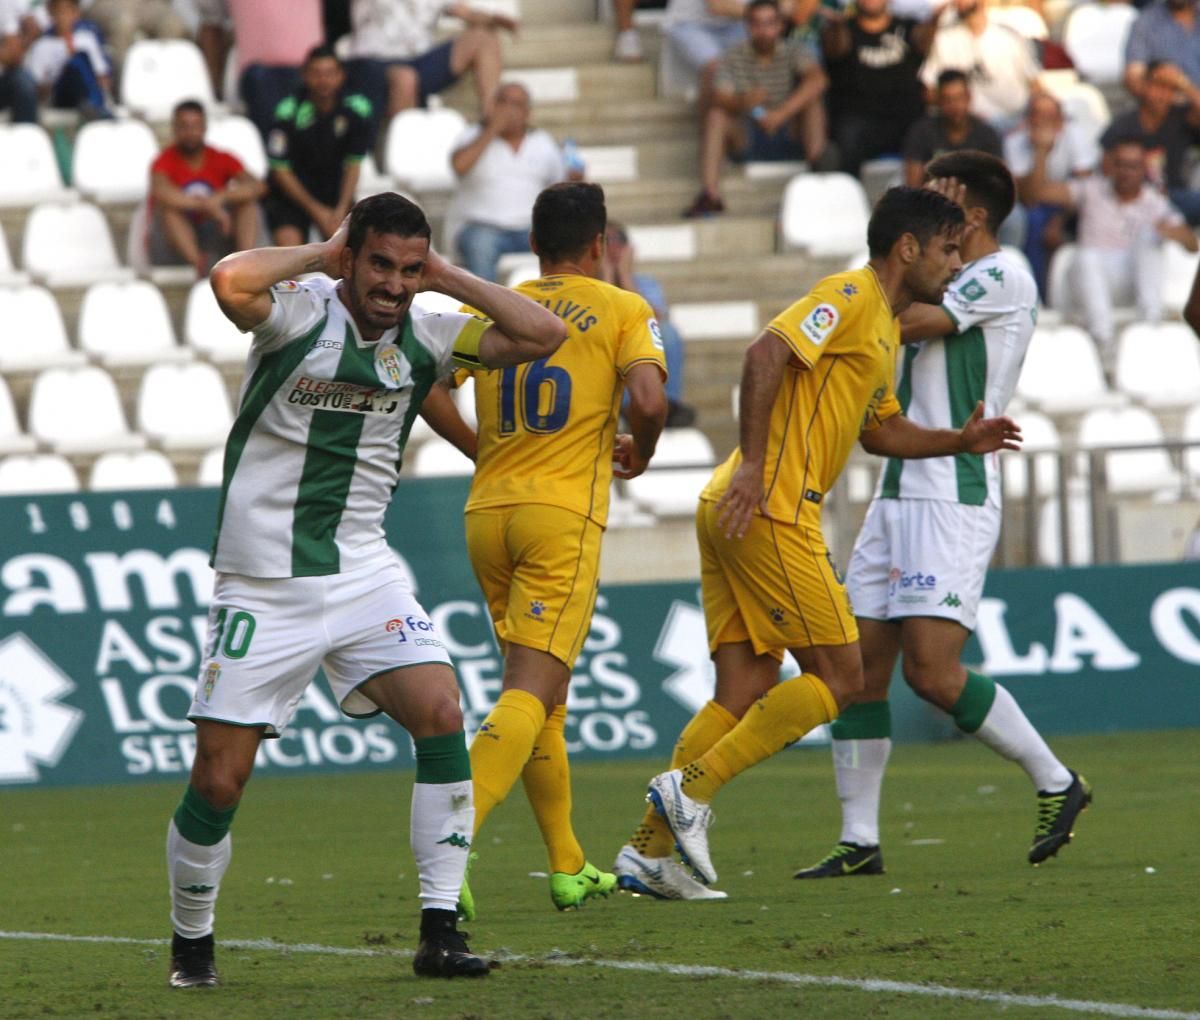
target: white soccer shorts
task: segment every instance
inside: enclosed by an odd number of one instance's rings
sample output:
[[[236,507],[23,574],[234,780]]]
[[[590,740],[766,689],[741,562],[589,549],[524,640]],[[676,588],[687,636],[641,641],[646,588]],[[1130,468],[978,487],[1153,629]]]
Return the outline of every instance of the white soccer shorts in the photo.
[[[208,631],[195,694],[188,718],[223,721],[242,726],[263,726],[268,738],[282,733],[319,666],[323,666],[333,695],[347,716],[366,717],[381,710],[357,688],[375,676],[397,668],[431,662],[450,665],[450,658],[434,627],[414,596],[401,569],[394,561],[327,576],[272,579],[217,573],[208,619]]]
[[[973,631],[988,569],[1000,533],[1001,511],[993,503],[977,506],[942,500],[902,499],[873,499],[853,549],[845,582],[856,617],[890,621],[915,616],[947,618],[958,622]]]

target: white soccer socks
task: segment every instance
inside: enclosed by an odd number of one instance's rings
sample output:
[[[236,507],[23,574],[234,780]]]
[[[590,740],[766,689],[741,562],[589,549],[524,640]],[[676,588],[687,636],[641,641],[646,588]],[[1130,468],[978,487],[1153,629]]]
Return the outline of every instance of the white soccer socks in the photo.
[[[415,740],[416,758],[416,777],[412,794],[410,832],[411,845],[418,871],[422,909],[455,911],[464,877],[473,830],[475,814],[470,764],[464,733],[460,732]]]
[[[863,846],[879,846],[879,814],[882,782],[892,745],[890,707],[887,700],[850,705],[831,725],[832,751],[837,789],[842,807],[842,828],[840,841]]]
[[[213,930],[215,907],[221,880],[231,858],[232,847],[229,828],[237,806],[224,810],[215,809],[189,785],[168,827],[166,850],[172,902],[171,918],[174,931],[185,938],[194,939],[210,934]]]

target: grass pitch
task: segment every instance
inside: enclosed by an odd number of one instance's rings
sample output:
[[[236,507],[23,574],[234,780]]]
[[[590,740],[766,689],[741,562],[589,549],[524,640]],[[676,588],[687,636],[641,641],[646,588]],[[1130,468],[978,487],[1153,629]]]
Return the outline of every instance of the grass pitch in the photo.
[[[406,834],[410,773],[254,780],[234,826],[235,854],[217,910],[221,990],[180,992],[165,987],[169,934],[162,836],[182,788],[180,784],[0,793],[0,930],[148,940],[128,942],[51,942],[0,938],[0,1017],[441,1017],[634,1018],[853,1017],[1070,1016],[1046,998],[1084,1000],[1075,1013],[1162,1016],[1200,1010],[1200,943],[1197,938],[1200,764],[1195,731],[1057,738],[1056,751],[1092,781],[1097,799],[1058,858],[1034,870],[1024,861],[1035,819],[1035,797],[1023,773],[972,741],[896,747],[884,789],[883,843],[888,873],[883,876],[796,883],[791,873],[823,856],[837,839],[839,815],[827,750],[792,750],[738,778],[720,797],[710,844],[728,902],[666,903],[622,895],[561,915],[549,903],[543,850],[520,788],[488,821],[472,881],[482,916],[471,926],[473,949],[506,959],[491,977],[477,982],[418,980],[410,971],[418,905]],[[576,826],[593,862],[607,867],[639,816],[646,780],[661,763],[643,760],[575,768]],[[922,995],[884,985],[800,983],[786,974],[941,986],[1024,997],[1001,1001]],[[276,940],[292,950],[220,944],[220,940]],[[361,956],[301,951],[300,944],[356,950]],[[672,965],[715,969],[672,973]],[[733,971],[772,972],[749,979]]]

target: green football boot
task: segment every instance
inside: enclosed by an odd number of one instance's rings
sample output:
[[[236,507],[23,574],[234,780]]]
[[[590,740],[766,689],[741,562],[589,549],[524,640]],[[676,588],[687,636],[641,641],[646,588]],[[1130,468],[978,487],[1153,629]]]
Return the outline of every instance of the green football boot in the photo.
[[[581,907],[587,899],[594,897],[608,897],[617,887],[617,877],[613,874],[599,871],[594,865],[585,862],[583,868],[575,874],[555,872],[550,876],[550,893],[552,901],[559,911]]]
[[[472,850],[468,855],[466,868],[457,904],[457,914],[459,919],[469,922],[476,920],[476,907],[473,895],[468,884],[468,877],[472,864],[480,855]]]

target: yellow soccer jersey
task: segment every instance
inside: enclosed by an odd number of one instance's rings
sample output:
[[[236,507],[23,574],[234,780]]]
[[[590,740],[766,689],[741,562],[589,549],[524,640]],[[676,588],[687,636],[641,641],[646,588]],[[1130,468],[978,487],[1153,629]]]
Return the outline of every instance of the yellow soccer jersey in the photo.
[[[476,469],[466,509],[526,503],[548,504],[574,511],[604,526],[607,518],[614,441],[626,375],[635,364],[654,363],[667,376],[660,330],[648,303],[638,295],[594,279],[577,275],[555,275],[523,283],[516,290],[555,312],[568,325],[568,337],[552,357],[502,369],[473,371],[479,436]]]
[[[893,392],[896,356],[900,342],[899,324],[873,270],[867,267],[826,277],[809,294],[773,319],[766,328],[786,343],[793,353],[772,408],[764,470],[766,516],[777,521],[820,528],[820,504],[841,471],[859,434],[901,410]],[[700,498],[711,501],[720,499],[742,457],[737,448],[716,470]]]

